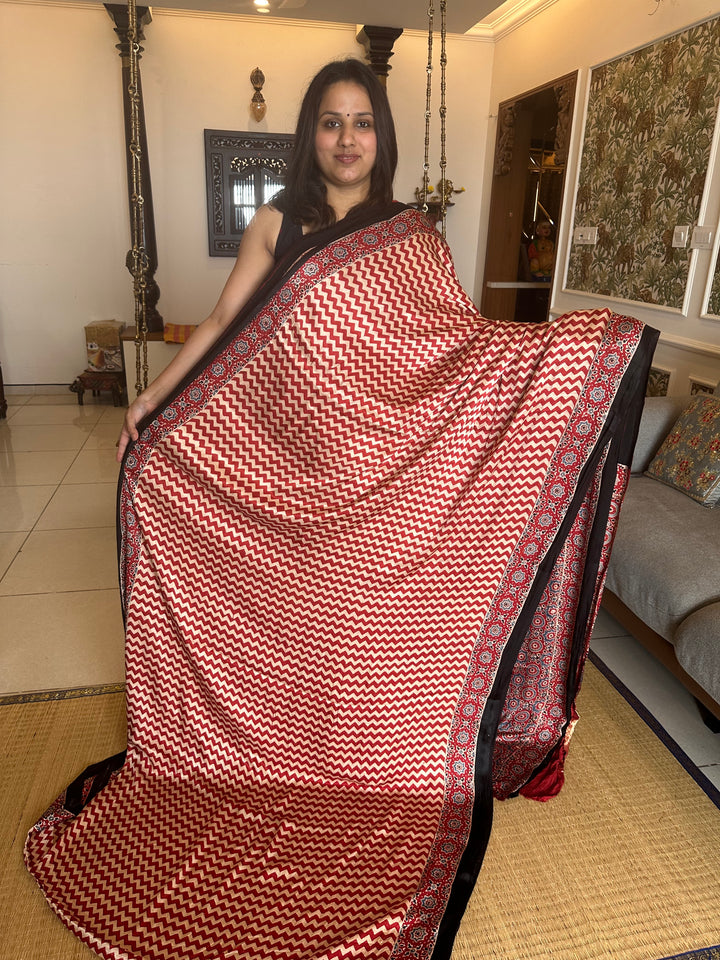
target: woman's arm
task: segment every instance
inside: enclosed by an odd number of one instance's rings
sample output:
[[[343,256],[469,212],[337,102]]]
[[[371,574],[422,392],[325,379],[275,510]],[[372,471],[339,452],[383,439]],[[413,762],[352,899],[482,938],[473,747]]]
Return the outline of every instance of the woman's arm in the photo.
[[[137,424],[148,414],[161,405],[194,366],[207,352],[218,339],[269,273],[274,263],[274,250],[282,218],[280,212],[266,205],[259,209],[243,235],[233,269],[212,312],[197,328],[163,371],[129,406],[118,442],[117,461],[121,461],[129,441],[138,439]]]

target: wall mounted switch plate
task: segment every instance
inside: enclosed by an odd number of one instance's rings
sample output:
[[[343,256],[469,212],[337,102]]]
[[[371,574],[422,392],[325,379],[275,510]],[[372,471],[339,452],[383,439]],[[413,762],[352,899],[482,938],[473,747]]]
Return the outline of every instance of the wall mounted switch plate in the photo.
[[[686,226],[676,226],[673,233],[672,244],[672,248],[683,248],[687,246],[688,241],[690,234],[690,225]]]
[[[709,227],[695,226],[692,232],[691,248],[696,249],[711,249],[713,240],[713,230]]]
[[[574,228],[573,238],[573,242],[577,244],[582,244],[593,245],[597,243],[598,235],[598,228],[589,226],[578,226]]]

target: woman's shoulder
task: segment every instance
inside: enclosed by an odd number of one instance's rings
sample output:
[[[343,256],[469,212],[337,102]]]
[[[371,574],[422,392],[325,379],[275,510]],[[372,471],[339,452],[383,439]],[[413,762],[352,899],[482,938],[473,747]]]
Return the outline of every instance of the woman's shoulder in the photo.
[[[259,229],[274,230],[279,230],[282,222],[283,216],[282,212],[270,203],[265,203],[259,207],[255,214],[253,219]]]
[[[275,246],[281,227],[283,219],[283,214],[271,205],[266,203],[259,207],[248,227],[248,231],[252,233],[256,243],[262,243],[270,254],[274,254]]]

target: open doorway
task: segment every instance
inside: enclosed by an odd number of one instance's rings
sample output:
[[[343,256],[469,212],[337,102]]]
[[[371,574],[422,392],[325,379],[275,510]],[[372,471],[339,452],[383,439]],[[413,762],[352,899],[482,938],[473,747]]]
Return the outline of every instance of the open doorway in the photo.
[[[492,319],[526,322],[544,322],[548,317],[551,290],[555,267],[555,257],[577,76],[576,72],[500,103],[481,312]]]

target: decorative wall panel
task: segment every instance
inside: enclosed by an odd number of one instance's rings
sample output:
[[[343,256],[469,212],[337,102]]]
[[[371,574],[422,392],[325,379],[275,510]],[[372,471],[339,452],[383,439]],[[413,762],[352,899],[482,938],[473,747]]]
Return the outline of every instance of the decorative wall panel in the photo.
[[[674,226],[696,224],[705,183],[720,92],[720,19],[715,19],[593,69],[574,224],[598,227],[597,245],[572,245],[567,284],[568,288],[631,300],[682,308],[687,283],[690,249],[672,248]]]
[[[720,316],[720,253],[715,266],[715,272],[707,309],[707,312],[715,316]]]

